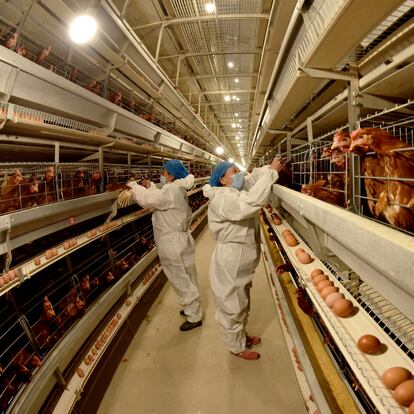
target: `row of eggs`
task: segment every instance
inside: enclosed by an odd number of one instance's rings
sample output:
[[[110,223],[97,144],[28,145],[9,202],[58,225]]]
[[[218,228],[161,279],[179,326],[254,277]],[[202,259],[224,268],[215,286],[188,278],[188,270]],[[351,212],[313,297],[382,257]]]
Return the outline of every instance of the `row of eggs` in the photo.
[[[382,376],[382,381],[387,388],[393,391],[393,398],[401,405],[409,407],[408,414],[414,414],[414,381],[412,374],[408,369],[401,367],[393,367],[386,370]],[[339,292],[339,288],[325,275],[321,269],[314,269],[311,274],[312,282],[326,304],[338,317],[345,317],[351,315],[354,309],[353,303],[345,298],[343,294]],[[381,346],[381,342],[374,335],[364,335],[359,338],[357,345],[362,352],[369,354],[375,354],[380,352]],[[310,255],[301,248],[299,248],[294,252],[299,262],[303,264],[310,264],[313,260]],[[293,247],[297,246],[299,242],[290,230],[283,230],[282,235],[288,246]],[[274,212],[271,217],[275,225],[282,224],[280,219]]]
[[[405,368],[399,367],[394,367],[385,371],[382,377],[382,381],[387,388],[393,390],[393,397],[400,405],[409,406],[409,414],[414,414],[414,382],[411,372]],[[353,306],[352,302],[344,298],[344,296],[328,277],[324,275],[322,269],[315,269],[311,274],[312,281],[320,295],[324,300],[327,306],[331,308],[337,316],[344,317],[350,315],[353,311]],[[381,348],[381,342],[374,335],[364,335],[359,338],[357,345],[362,352],[369,354],[375,354],[380,352]]]

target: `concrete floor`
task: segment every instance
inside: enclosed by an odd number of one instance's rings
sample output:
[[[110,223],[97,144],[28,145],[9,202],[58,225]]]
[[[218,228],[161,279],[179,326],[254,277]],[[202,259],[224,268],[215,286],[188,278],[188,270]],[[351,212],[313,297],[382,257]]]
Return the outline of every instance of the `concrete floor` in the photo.
[[[217,323],[214,318],[214,304],[209,287],[208,272],[210,259],[215,243],[206,227],[197,240],[196,262],[205,315],[203,326],[188,332],[180,332],[178,328],[182,321],[172,288],[167,284],[154,304],[130,345],[110,384],[99,409],[98,414],[144,413],[171,414],[203,414],[252,413],[301,414],[306,412],[293,372],[279,323],[275,316],[275,309],[266,278],[263,263],[257,268],[252,291],[252,305],[248,328],[250,334],[261,335],[263,343],[254,348],[262,354],[258,361],[246,361],[231,355],[220,340]]]

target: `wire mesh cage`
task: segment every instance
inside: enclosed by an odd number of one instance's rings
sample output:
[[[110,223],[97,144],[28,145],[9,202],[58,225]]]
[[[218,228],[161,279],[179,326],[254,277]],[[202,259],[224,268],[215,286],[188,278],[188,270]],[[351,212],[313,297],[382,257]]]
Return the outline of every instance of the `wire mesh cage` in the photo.
[[[358,123],[359,129],[350,133],[346,131],[346,127],[326,133],[313,141],[293,148],[290,154],[291,182],[304,193],[390,226],[414,235],[414,116],[414,105],[411,100],[406,103],[360,118]],[[287,156],[286,152],[279,155]]]
[[[408,102],[360,119],[359,123],[360,129],[351,134],[351,151],[354,155],[353,182],[353,202],[356,212],[413,234],[414,230],[414,118],[412,114],[414,109],[414,104],[410,100]]]
[[[14,289],[7,294],[0,297],[0,310],[2,314],[0,344],[0,411],[6,412],[21,387],[26,383],[30,382],[38,367],[69,330],[73,328],[81,317],[90,310],[94,303],[118,281],[146,254],[154,247],[151,216],[147,215],[127,224],[121,229],[110,232],[104,238],[94,240],[72,253],[64,259],[60,259],[21,284],[19,289]]]
[[[0,298],[0,309],[2,316],[2,320],[0,324],[0,332],[1,330],[0,342],[0,412],[4,414],[19,390],[23,385],[31,380],[33,374],[37,368],[41,366],[41,360],[31,344],[29,338],[25,332],[23,318],[20,317],[12,300],[4,296]]]
[[[113,72],[108,73],[107,68],[111,63],[100,54],[91,49],[87,55],[75,52],[62,43],[57,43],[52,30],[43,24],[37,23],[32,12],[31,19],[26,19],[21,27],[0,16],[0,42],[7,48],[49,70],[63,77],[93,93],[104,98],[154,124],[163,128],[188,142],[205,150],[213,151],[213,147],[194,130],[189,134],[187,125],[168,112],[160,109],[158,105],[152,105],[146,93],[130,82],[121,80],[122,76],[115,76]],[[15,119],[53,125],[93,133],[102,134],[102,129],[41,112],[23,108],[18,108],[15,113]],[[14,21],[19,22],[19,16],[23,13],[22,6],[6,2],[7,11]],[[30,34],[34,31],[40,33],[43,44],[37,43]],[[5,115],[4,108],[0,108],[0,118]]]

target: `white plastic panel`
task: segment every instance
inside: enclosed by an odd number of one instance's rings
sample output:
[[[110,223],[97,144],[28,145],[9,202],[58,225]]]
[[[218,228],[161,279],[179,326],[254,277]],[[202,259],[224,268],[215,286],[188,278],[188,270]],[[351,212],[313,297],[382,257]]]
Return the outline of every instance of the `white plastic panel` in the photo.
[[[274,185],[273,193],[280,199],[282,206],[300,222],[315,226],[327,236],[319,241],[323,244],[393,304],[403,313],[412,320],[414,320],[414,286],[412,282],[414,275],[414,238],[397,230],[393,229],[324,202],[278,185]]]

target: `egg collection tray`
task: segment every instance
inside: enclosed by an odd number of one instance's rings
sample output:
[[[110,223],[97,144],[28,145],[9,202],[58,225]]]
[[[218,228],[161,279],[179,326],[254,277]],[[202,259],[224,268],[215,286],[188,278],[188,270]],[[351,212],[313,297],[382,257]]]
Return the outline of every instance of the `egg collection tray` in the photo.
[[[299,276],[303,288],[305,288],[316,310],[326,325],[337,346],[354,372],[363,387],[380,413],[406,413],[407,409],[399,405],[394,399],[391,391],[386,388],[381,380],[383,372],[392,367],[404,367],[414,373],[414,363],[409,358],[386,334],[359,305],[331,272],[314,254],[290,225],[284,219],[279,226],[274,224],[269,211],[265,210],[266,216],[270,225],[277,236],[292,265]],[[353,303],[354,310],[349,317],[337,317],[322,298],[312,282],[311,272],[316,269],[321,269],[324,273],[347,299]],[[366,354],[360,351],[357,345],[358,340],[361,336],[368,334],[373,335],[379,339],[383,345],[385,352],[372,355]],[[314,259],[308,264],[300,263],[294,252],[300,247]],[[282,235],[283,230],[290,230],[299,243],[293,247],[289,246]]]
[[[323,395],[317,382],[316,378],[311,378],[309,374],[311,367],[310,362],[300,341],[300,337],[295,328],[293,318],[290,318],[288,305],[283,296],[282,287],[277,285],[274,281],[274,267],[271,262],[271,255],[263,235],[262,236],[262,253],[269,284],[273,292],[272,296],[276,305],[277,313],[279,318],[281,329],[288,351],[292,365],[303,400],[308,412],[313,413],[319,409],[320,412],[329,412],[321,408],[326,406]]]

